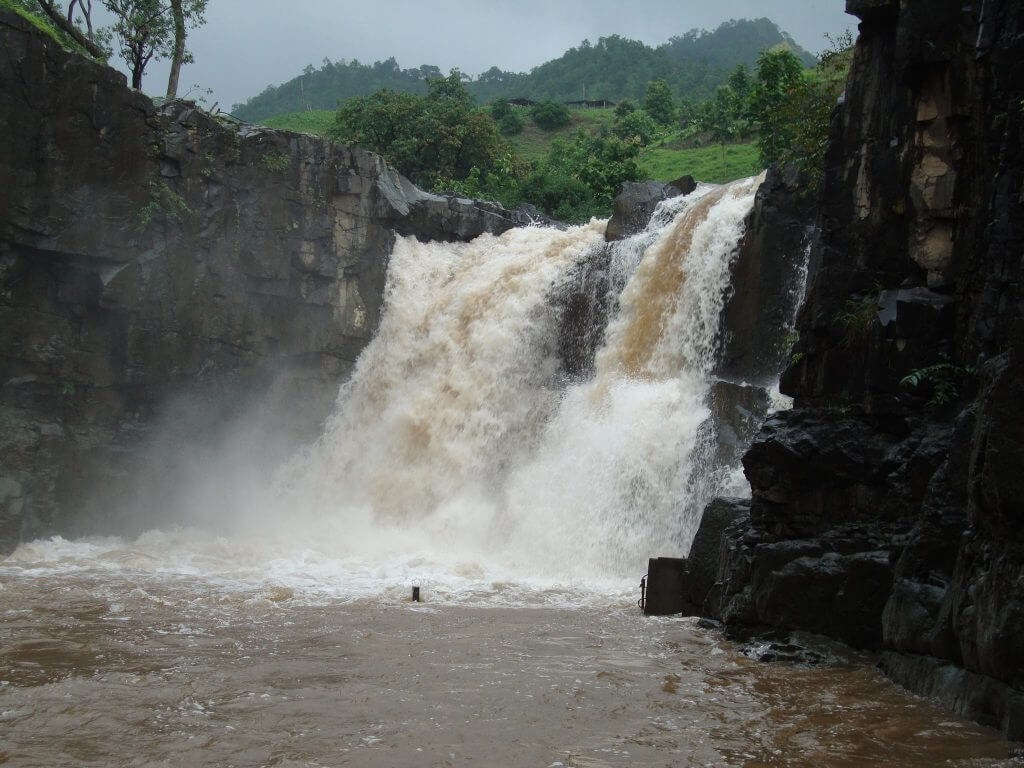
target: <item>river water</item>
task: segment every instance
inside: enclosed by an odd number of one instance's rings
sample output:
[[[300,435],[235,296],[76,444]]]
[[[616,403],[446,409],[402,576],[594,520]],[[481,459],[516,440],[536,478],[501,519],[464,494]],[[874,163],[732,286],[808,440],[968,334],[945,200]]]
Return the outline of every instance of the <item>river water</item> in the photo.
[[[202,565],[213,575],[197,575],[199,564],[169,569],[166,551],[183,540],[151,536],[140,541],[42,542],[24,547],[0,566],[0,763],[13,766],[507,766],[1010,766],[1010,745],[996,733],[961,720],[897,688],[874,671],[870,659],[832,648],[834,663],[812,668],[752,661],[735,645],[680,618],[644,618],[625,589],[596,594],[572,588],[465,581],[458,592],[423,588],[424,602],[415,605],[396,584],[372,597],[333,596],[278,575],[218,571],[215,542],[206,547]],[[323,573],[305,552],[307,584]]]
[[[162,527],[138,538],[29,541],[0,563],[0,763],[15,766],[597,766],[988,766],[1008,759],[1011,747],[994,733],[961,721],[895,688],[874,671],[870,658],[830,649],[834,663],[815,668],[762,664],[686,619],[644,619],[635,606],[637,585],[650,555],[685,555],[709,498],[750,492],[737,468],[715,465],[708,397],[731,265],[760,181],[755,177],[662,203],[646,230],[604,252],[602,221],[567,230],[524,228],[462,244],[423,243],[400,237],[391,256],[383,318],[317,441],[266,476],[246,463],[244,451],[194,461],[195,471],[163,485],[177,490],[159,505],[172,510]],[[558,357],[559,297],[596,255],[607,255],[609,320],[590,376],[567,380]],[[422,587],[424,603],[408,602],[411,586]]]

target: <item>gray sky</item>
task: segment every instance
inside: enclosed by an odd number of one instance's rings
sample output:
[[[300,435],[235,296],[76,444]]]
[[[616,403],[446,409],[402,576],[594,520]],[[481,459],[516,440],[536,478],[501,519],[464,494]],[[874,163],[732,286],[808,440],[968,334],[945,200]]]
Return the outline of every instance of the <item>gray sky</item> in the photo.
[[[226,110],[263,90],[269,84],[279,84],[297,76],[308,63],[318,67],[324,58],[372,62],[394,56],[404,69],[433,63],[446,72],[455,66],[474,76],[495,64],[503,70],[526,71],[562,53],[582,40],[617,34],[656,45],[693,28],[713,29],[726,19],[769,17],[806,49],[816,52],[825,44],[824,33],[838,35],[848,28],[856,32],[856,19],[844,13],[845,0],[570,0],[376,0],[209,0],[206,25],[192,32],[188,43],[197,61],[183,68],[178,93],[184,95],[194,83],[214,92],[206,100]],[[148,66],[144,83],[145,92],[160,96],[166,88],[167,62],[156,62]]]

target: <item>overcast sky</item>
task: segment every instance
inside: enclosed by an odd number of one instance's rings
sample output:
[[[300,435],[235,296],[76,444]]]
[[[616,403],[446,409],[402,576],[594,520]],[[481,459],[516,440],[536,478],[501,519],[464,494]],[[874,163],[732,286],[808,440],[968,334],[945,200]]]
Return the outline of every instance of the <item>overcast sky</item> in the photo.
[[[224,110],[262,91],[269,84],[279,84],[297,76],[308,63],[319,67],[324,58],[372,62],[394,56],[404,69],[433,63],[446,72],[455,66],[474,76],[494,65],[504,70],[527,71],[587,39],[616,34],[656,45],[693,28],[713,29],[726,19],[769,17],[806,49],[817,52],[825,45],[825,32],[836,36],[848,28],[856,32],[856,19],[845,14],[843,0],[572,0],[327,0],[209,0],[206,25],[190,33],[189,44],[196,62],[183,68],[178,94],[183,95],[195,84],[213,91],[207,106],[217,101]],[[147,70],[143,90],[160,96],[166,89],[167,62],[155,62]]]

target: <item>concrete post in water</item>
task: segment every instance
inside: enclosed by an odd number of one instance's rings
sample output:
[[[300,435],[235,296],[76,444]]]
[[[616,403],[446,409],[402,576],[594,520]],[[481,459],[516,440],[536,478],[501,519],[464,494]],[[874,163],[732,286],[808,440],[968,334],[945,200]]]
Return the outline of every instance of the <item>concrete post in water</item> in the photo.
[[[646,597],[644,607],[644,615],[667,615],[679,613],[683,610],[683,578],[686,566],[686,558],[650,558],[646,582]]]

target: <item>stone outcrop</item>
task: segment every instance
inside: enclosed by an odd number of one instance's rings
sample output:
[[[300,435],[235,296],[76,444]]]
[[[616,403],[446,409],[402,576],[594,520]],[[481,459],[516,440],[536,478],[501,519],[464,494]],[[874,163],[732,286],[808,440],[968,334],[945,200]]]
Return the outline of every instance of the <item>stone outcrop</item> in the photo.
[[[0,553],[27,537],[85,529],[130,532],[147,523],[139,509],[157,514],[178,462],[202,460],[204,448],[228,421],[254,409],[265,416],[265,440],[250,434],[246,443],[283,443],[313,433],[333,402],[337,387],[374,331],[380,311],[388,256],[397,233],[425,239],[462,240],[530,222],[529,212],[510,212],[490,203],[425,194],[372,154],[308,136],[219,121],[184,101],[156,107],[149,99],[126,88],[122,74],[62,50],[14,15],[0,11],[0,113],[9,129],[0,147],[0,422]],[[272,418],[287,403],[289,418]]]
[[[732,293],[724,306],[720,322],[720,342],[716,374],[724,378],[769,387],[773,386],[788,362],[796,313],[802,298],[814,220],[814,200],[806,194],[806,183],[791,167],[782,171],[771,167],[759,188],[745,228],[745,234],[732,268]]]
[[[646,227],[659,202],[681,195],[687,195],[696,188],[696,183],[691,176],[684,176],[670,183],[649,180],[642,182],[626,182],[613,202],[613,213],[606,226],[605,238],[608,242],[619,240],[641,231]]]
[[[881,668],[900,683],[1018,739],[1024,738],[1024,403],[1024,192],[1024,8],[1007,0],[958,3],[910,3],[893,0],[848,0],[848,8],[862,19],[847,90],[834,114],[806,300],[797,323],[799,337],[781,389],[795,398],[795,408],[769,419],[742,461],[753,490],[748,521],[699,540],[717,563],[715,583],[690,599],[735,632],[762,628],[811,630],[884,652]]]

